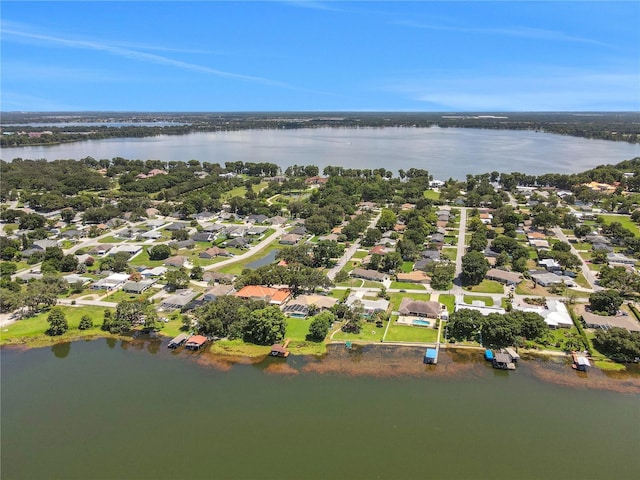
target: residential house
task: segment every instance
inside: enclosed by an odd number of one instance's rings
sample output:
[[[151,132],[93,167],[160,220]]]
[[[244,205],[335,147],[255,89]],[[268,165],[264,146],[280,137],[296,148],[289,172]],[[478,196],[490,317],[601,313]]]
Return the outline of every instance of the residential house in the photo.
[[[188,263],[188,259],[186,257],[178,255],[179,256],[173,256],[166,259],[163,264],[167,266],[170,266],[180,268],[184,266]]]
[[[217,236],[213,233],[209,232],[203,232],[198,232],[192,235],[191,239],[196,242],[209,242],[213,241],[216,237]]]
[[[301,295],[287,302],[282,309],[283,313],[288,316],[299,318],[303,318],[309,315],[312,307],[314,307],[320,310],[330,309],[332,307],[338,302],[338,299],[332,297],[320,295]]]
[[[355,268],[350,272],[350,276],[355,278],[359,278],[371,281],[383,282],[389,279],[386,274],[373,270],[366,269],[360,268]]]
[[[208,289],[203,296],[203,301],[210,302],[215,300],[221,296],[229,295],[235,292],[235,288],[231,285],[220,284]]]
[[[307,230],[306,227],[302,226],[298,226],[287,233],[294,235],[298,235],[303,236],[307,234]]]
[[[640,324],[630,316],[626,315],[604,316],[585,311],[582,315],[582,319],[587,328],[602,329],[608,329],[614,327],[622,328],[627,330],[630,332],[640,332]]]
[[[265,215],[261,214],[253,214],[246,217],[246,221],[249,223],[265,223],[268,219],[269,218]]]
[[[32,249],[37,250],[45,251],[47,248],[58,247],[60,243],[56,240],[46,239],[40,239],[42,240],[37,240],[33,242],[32,247]]]
[[[192,239],[186,239],[188,240],[170,242],[169,245],[170,247],[178,250],[183,249],[192,249],[194,248],[196,244],[194,240]]]
[[[408,273],[397,273],[396,276],[398,282],[411,283],[418,283],[422,284],[426,283],[430,283],[431,277],[424,272],[420,270],[415,270]]]
[[[627,257],[620,253],[613,253],[607,253],[607,262],[611,264],[631,265],[635,265],[638,260],[633,258]]]
[[[160,306],[167,310],[181,309],[185,309],[189,304],[192,301],[197,297],[198,293],[189,289],[184,289],[182,290],[178,290],[172,295],[162,300]]]
[[[124,252],[132,256],[136,255],[142,251],[143,247],[139,245],[125,244],[119,244],[110,249],[108,253],[109,256],[113,256],[120,252]]]
[[[494,280],[507,285],[516,285],[522,281],[523,277],[521,273],[516,272],[512,272],[499,269],[490,269],[485,275],[486,278],[490,280]]]
[[[384,299],[372,300],[365,299],[362,292],[355,292],[351,294],[344,303],[351,308],[353,308],[358,305],[362,306],[364,310],[364,317],[370,317],[375,313],[379,311],[386,312],[389,307],[389,301]]]
[[[144,269],[140,272],[142,276],[146,278],[151,277],[160,277],[164,275],[168,270],[166,267],[159,266],[149,269]]]
[[[285,245],[295,245],[301,241],[302,237],[301,235],[291,234],[287,234],[285,235],[284,235],[280,238],[279,243]]]
[[[129,281],[124,284],[122,288],[124,292],[135,294],[140,294],[144,292],[152,286],[157,281],[154,279],[144,279],[146,280],[134,281]]]
[[[218,272],[209,271],[205,271],[203,275],[203,281],[210,283],[231,284],[235,281],[236,276],[232,274],[226,274]]]
[[[214,258],[218,256],[233,256],[231,253],[224,249],[214,246],[200,253],[198,257],[205,259],[210,259]]]
[[[129,274],[123,273],[112,273],[112,274],[95,282],[94,283],[91,288],[94,289],[99,289],[114,290],[119,288],[125,284],[129,279]]]
[[[241,298],[256,300],[262,300],[272,304],[279,305],[285,302],[291,296],[291,291],[285,288],[280,289],[271,287],[252,285],[247,285],[234,295]]]
[[[243,248],[247,248],[248,244],[250,243],[248,239],[243,237],[238,237],[224,242],[223,245],[227,247]]]
[[[439,302],[433,301],[424,301],[416,300],[406,297],[402,299],[398,312],[401,316],[413,316],[427,318],[439,318],[443,310],[443,306]]]

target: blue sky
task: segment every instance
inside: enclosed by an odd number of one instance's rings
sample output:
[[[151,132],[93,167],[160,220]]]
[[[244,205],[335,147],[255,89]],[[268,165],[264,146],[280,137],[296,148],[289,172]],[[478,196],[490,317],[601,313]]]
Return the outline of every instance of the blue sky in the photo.
[[[5,111],[100,110],[147,111],[576,111],[640,110],[640,2],[302,2],[225,2],[209,1],[187,2],[18,2],[2,1],[1,109]]]

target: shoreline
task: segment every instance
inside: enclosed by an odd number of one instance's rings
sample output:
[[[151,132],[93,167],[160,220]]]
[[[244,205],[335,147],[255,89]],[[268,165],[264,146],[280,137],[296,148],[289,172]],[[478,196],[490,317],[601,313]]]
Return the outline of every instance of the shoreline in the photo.
[[[635,364],[624,364],[624,370],[603,369],[595,365],[587,372],[578,372],[571,368],[570,355],[563,352],[527,350],[518,350],[522,358],[515,372],[508,372],[491,368],[481,354],[485,347],[469,345],[441,344],[441,357],[437,365],[424,365],[421,360],[427,344],[404,344],[396,342],[352,342],[352,349],[347,349],[344,342],[325,342],[326,350],[322,353],[314,352],[292,353],[287,360],[269,356],[269,346],[248,345],[235,348],[210,350],[213,343],[201,351],[193,352],[181,348],[174,350],[157,347],[165,346],[172,337],[160,333],[154,338],[147,335],[136,336],[94,333],[90,335],[62,338],[50,336],[48,342],[26,342],[0,345],[0,350],[11,350],[26,351],[38,348],[53,348],[61,344],[103,339],[141,347],[154,345],[164,355],[169,355],[192,361],[198,365],[228,372],[237,366],[246,365],[261,366],[266,374],[285,375],[316,374],[329,374],[345,376],[404,377],[436,377],[441,378],[467,376],[471,378],[481,375],[482,369],[488,369],[498,375],[532,375],[541,381],[576,388],[597,389],[640,394],[640,367]]]

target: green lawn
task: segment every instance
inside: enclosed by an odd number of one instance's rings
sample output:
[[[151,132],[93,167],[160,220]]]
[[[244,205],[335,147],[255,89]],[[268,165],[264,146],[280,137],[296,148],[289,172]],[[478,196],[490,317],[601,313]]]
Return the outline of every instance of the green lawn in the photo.
[[[435,200],[439,200],[440,198],[440,192],[437,192],[433,190],[426,190],[424,193],[424,197],[428,199]]]
[[[435,343],[437,340],[437,336],[438,330],[433,328],[399,325],[394,323],[390,326],[384,339],[387,342],[414,342]]]
[[[115,243],[120,243],[124,240],[122,238],[111,236],[109,236],[98,240],[98,243],[110,244]]]
[[[48,341],[81,336],[89,336],[101,332],[100,327],[102,324],[105,307],[83,306],[74,307],[70,306],[64,306],[62,307],[69,325],[69,330],[64,335],[57,337],[50,337],[45,334],[49,327],[47,320],[49,312],[43,312],[33,317],[20,320],[2,329],[1,344],[11,344],[22,343],[33,340],[46,342]],[[77,329],[80,320],[83,315],[87,315],[92,318],[94,324],[93,328],[83,331]]]
[[[145,300],[149,298],[160,290],[157,288],[151,288],[140,294],[133,294],[125,292],[121,290],[116,291],[103,299],[103,301],[119,303],[123,301],[141,301]]]
[[[479,301],[485,304],[485,306],[493,306],[494,302],[492,298],[491,297],[479,296],[468,295],[464,295],[463,300],[466,304],[471,304],[475,301]]]
[[[608,225],[614,222],[618,222],[626,229],[632,232],[635,237],[640,237],[640,227],[631,220],[630,216],[608,215],[598,215],[598,217],[603,219],[605,224]]]
[[[338,341],[355,341],[359,340],[366,341],[373,341],[380,342],[383,337],[387,322],[385,320],[382,327],[376,327],[375,323],[367,322],[362,322],[362,328],[359,334],[347,333],[343,332],[340,330],[336,332],[332,339]]]
[[[438,301],[442,304],[446,306],[449,313],[450,314],[454,312],[455,310],[455,295],[449,294],[440,294],[438,298]]]
[[[361,259],[367,256],[369,252],[365,251],[357,250],[352,257],[352,258],[357,259]]]
[[[455,247],[444,247],[441,251],[441,256],[447,258],[452,261],[456,261],[455,260],[457,256],[457,248]]]
[[[403,273],[410,273],[413,271],[413,267],[414,263],[409,261],[404,261],[401,267],[402,274]]]
[[[293,341],[305,341],[308,333],[309,333],[309,328],[311,321],[310,319],[291,318],[287,318],[286,322],[287,324],[286,333],[285,338],[290,339]]]
[[[503,285],[499,282],[485,279],[479,285],[464,287],[464,290],[473,292],[484,293],[503,293],[504,289]]]
[[[228,200],[236,196],[244,198],[248,189],[244,186],[240,186],[233,189],[229,191],[225,192],[221,195],[221,199],[223,202]],[[255,193],[259,193],[264,188],[268,186],[268,182],[262,182],[256,185],[252,185],[252,188]]]
[[[399,282],[393,281],[390,288],[393,289],[417,290],[423,290],[425,289],[424,285],[417,283],[413,283]]]

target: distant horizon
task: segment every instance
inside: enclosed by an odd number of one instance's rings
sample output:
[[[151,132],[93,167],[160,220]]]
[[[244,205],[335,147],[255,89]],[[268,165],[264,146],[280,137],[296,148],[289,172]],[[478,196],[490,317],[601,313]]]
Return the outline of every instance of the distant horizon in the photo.
[[[476,114],[565,114],[592,115],[596,116],[606,114],[640,114],[640,110],[515,110],[511,111],[491,110],[460,110],[452,111],[444,110],[438,111],[416,110],[5,110],[0,110],[0,114],[60,114],[64,115],[75,114],[104,114],[108,113],[121,114],[141,113],[148,114],[286,114],[290,113],[299,114],[333,113],[350,114],[423,114],[427,115],[450,114],[455,115]]]

